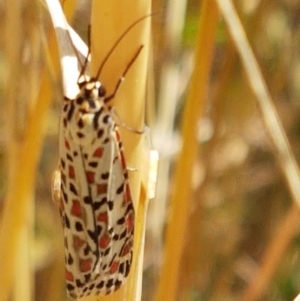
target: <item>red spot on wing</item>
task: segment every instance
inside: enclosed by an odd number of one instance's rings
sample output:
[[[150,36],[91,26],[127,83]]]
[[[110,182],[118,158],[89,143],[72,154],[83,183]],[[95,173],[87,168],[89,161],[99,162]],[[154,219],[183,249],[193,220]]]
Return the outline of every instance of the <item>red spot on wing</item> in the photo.
[[[65,273],[65,279],[68,281],[73,281],[74,279],[73,275],[70,271],[66,270]]]
[[[126,169],[126,164],[124,154],[122,150],[120,150],[120,154],[121,164],[123,169]]]
[[[116,139],[118,142],[119,142],[121,138],[120,139],[120,135],[118,131],[118,130],[115,131]]]
[[[75,178],[75,170],[73,166],[69,166],[69,178]]]
[[[64,202],[61,200],[59,203],[59,207],[63,212],[64,210]]]
[[[87,181],[90,183],[94,183],[95,179],[95,173],[90,171],[87,171],[86,174]]]
[[[85,243],[85,241],[76,236],[74,236],[73,239],[74,249],[77,250],[81,248]]]
[[[98,184],[97,187],[97,195],[104,194],[108,193],[107,192],[107,186],[108,188],[107,184]]]
[[[130,252],[132,248],[132,244],[130,243],[128,243],[124,246],[121,256],[125,256],[126,255]]]
[[[127,215],[126,222],[126,226],[129,231],[133,229],[134,223],[134,218],[132,214],[131,213],[128,217]]]
[[[119,267],[119,262],[115,261],[111,264],[110,269],[110,273],[112,274],[116,273]]]
[[[98,221],[105,222],[107,223],[108,221],[108,216],[107,212],[102,212],[101,214],[100,212],[97,218]]]
[[[77,200],[73,200],[72,203],[71,214],[74,216],[81,217],[82,215],[82,209],[79,201]]]
[[[80,260],[80,271],[83,272],[87,272],[91,270],[91,259],[86,259],[84,260]]]
[[[103,149],[104,148],[100,147],[96,149],[93,154],[93,157],[96,157],[101,158],[103,154]]]
[[[107,234],[105,234],[100,238],[99,243],[99,247],[105,249],[108,245],[110,241],[110,236]]]
[[[65,141],[65,146],[69,151],[70,149],[70,145],[68,140],[66,138]]]
[[[125,202],[130,202],[132,201],[131,196],[130,189],[128,184],[126,184],[125,193],[124,198]]]

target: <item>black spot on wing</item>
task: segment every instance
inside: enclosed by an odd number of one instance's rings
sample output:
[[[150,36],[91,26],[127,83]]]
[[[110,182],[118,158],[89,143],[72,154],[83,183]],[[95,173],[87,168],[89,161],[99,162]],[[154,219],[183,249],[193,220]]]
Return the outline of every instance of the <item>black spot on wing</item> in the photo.
[[[95,283],[92,283],[89,287],[90,292],[92,289],[93,291],[94,286],[95,288]]]
[[[98,162],[96,161],[92,161],[91,163],[90,161],[88,165],[93,168],[96,168],[98,166]]]
[[[109,201],[107,202],[109,210],[111,211],[113,208],[113,201]]]
[[[109,178],[110,173],[109,172],[101,174],[101,179],[106,180]]]
[[[116,278],[115,285],[115,289],[117,289],[122,285],[122,281],[121,281],[117,279]]]
[[[90,247],[89,249],[88,244],[84,249],[84,255],[87,256],[88,256],[90,252]]]
[[[94,211],[95,211],[101,208],[105,202],[99,201],[101,202],[95,202],[93,203],[93,207]]]
[[[80,96],[76,98],[76,104],[81,105],[83,103],[84,99],[84,98]]]
[[[70,105],[69,112],[68,110],[67,116],[67,120],[70,121],[73,115],[75,107],[73,102],[71,102]]]
[[[120,194],[123,193],[124,189],[124,184],[123,182],[119,188],[118,188],[116,192],[118,193],[116,194]]]
[[[125,222],[125,217],[121,217],[118,221],[117,219],[117,224],[119,225],[123,225]]]
[[[84,199],[83,198],[85,204],[92,204],[92,201],[90,196],[85,196]]]
[[[76,285],[77,287],[81,287],[85,285],[78,279],[76,279]]]
[[[85,286],[83,289],[83,293],[86,293],[88,291],[88,287]]]
[[[65,104],[63,107],[63,112],[66,112],[68,109],[68,104]]]
[[[125,229],[120,235],[120,237],[119,235],[120,240],[126,237],[127,233],[127,229]]]
[[[68,196],[65,191],[63,186],[62,185],[61,190],[64,202],[67,204],[68,202]]]
[[[64,218],[65,227],[69,229],[70,229],[70,223],[69,219],[67,215],[65,215],[65,220]]]
[[[95,113],[93,121],[93,126],[96,131],[99,127],[99,117],[102,111],[102,109],[100,110],[99,111]]]
[[[130,265],[131,265],[129,261],[126,261],[125,264],[126,268],[125,266],[125,271],[124,276],[127,277],[129,273],[130,269]]]
[[[77,123],[78,126],[81,130],[84,126],[84,123],[82,119],[80,118],[78,122]]]
[[[60,162],[63,169],[65,168],[65,162],[62,158]]]
[[[70,291],[74,290],[74,286],[72,284],[68,283],[67,284],[67,290]]]
[[[95,231],[88,230],[88,232],[87,230],[88,234],[93,241],[96,241],[97,239],[97,233],[96,235]]]
[[[75,227],[76,231],[80,232],[83,231],[83,227],[81,223],[77,221],[76,223],[75,221]]]
[[[125,263],[124,262],[120,264],[119,269],[119,271],[122,275],[124,272],[125,266],[124,268]]]
[[[70,253],[68,256],[67,263],[70,265],[72,265],[74,261]]]
[[[76,188],[71,182],[69,188],[70,190],[73,194],[78,195],[78,193]]]
[[[114,285],[113,280],[114,279],[109,279],[106,284],[106,288],[110,288]]]
[[[110,116],[108,114],[104,116],[103,120],[104,124],[107,124],[109,122]]]
[[[66,156],[69,161],[73,162],[73,159],[68,153],[67,156]]]
[[[100,138],[103,136],[104,132],[104,130],[103,129],[99,129],[97,133],[97,137]]]
[[[105,282],[103,281],[102,280],[99,284],[98,283],[96,287],[99,289],[102,289],[104,286]]]
[[[111,248],[109,246],[105,251],[103,255],[106,256],[111,252]]]
[[[85,277],[85,281],[86,283],[90,281],[91,275],[92,274],[87,274],[83,276]]]

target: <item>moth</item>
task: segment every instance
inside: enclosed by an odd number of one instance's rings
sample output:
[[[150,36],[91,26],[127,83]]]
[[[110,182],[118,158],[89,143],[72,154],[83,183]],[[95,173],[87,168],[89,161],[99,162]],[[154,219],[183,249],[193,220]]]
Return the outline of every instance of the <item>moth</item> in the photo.
[[[126,74],[142,50],[143,44],[139,47],[131,60],[126,67],[113,92],[107,96],[105,88],[99,80],[102,67],[109,56],[119,42],[133,26],[145,18],[144,17],[131,24],[114,45],[99,69],[96,77],[90,77],[84,74],[86,68],[87,60],[82,68],[81,74],[77,82],[80,92],[73,100],[65,97],[62,109],[60,129],[59,163],[53,177],[52,190],[54,200],[59,206],[63,229],[65,252],[66,282],[68,297],[75,299],[90,295],[107,295],[117,290],[125,281],[129,273],[133,255],[133,243],[135,214],[128,179],[128,173],[121,140],[113,108],[110,102],[116,95]]]

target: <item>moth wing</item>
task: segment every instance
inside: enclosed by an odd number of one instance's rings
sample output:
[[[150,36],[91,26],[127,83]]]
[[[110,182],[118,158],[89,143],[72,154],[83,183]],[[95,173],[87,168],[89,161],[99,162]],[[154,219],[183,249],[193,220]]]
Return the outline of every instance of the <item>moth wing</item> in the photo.
[[[99,195],[93,199],[101,203],[101,207],[97,205],[97,210],[95,210],[95,214],[97,221],[97,227],[102,230],[98,239],[99,255],[97,266],[102,279],[106,280],[105,288],[113,292],[123,283],[129,272],[130,266],[132,259],[132,253],[134,226],[134,211],[128,181],[128,176],[123,151],[118,132],[114,130],[111,131],[110,143],[103,148],[103,156],[99,162],[97,180],[97,185],[103,188],[103,196],[99,199]],[[107,186],[107,191],[105,188],[105,182]],[[102,201],[106,198],[106,202]]]
[[[84,156],[85,150],[73,141],[66,131],[63,131],[60,142],[61,146],[61,159],[60,163],[61,179],[61,194],[60,211],[62,220],[64,237],[66,273],[67,290],[69,297],[76,298],[82,294],[82,290],[86,284],[92,277],[92,272],[96,263],[98,258],[96,241],[97,237],[94,236],[96,224],[94,220],[94,211],[93,204],[90,197],[90,189],[87,180],[86,170],[84,166]]]

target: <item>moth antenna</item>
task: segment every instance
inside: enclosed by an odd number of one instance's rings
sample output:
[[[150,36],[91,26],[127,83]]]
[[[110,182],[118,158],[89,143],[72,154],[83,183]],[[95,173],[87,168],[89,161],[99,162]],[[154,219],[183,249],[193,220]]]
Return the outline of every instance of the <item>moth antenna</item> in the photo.
[[[111,55],[118,45],[123,39],[130,31],[133,28],[139,23],[147,18],[148,18],[154,15],[155,14],[149,14],[145,16],[140,18],[131,24],[121,35],[115,42],[106,55],[101,64],[99,68],[95,78],[98,80],[105,64]]]

